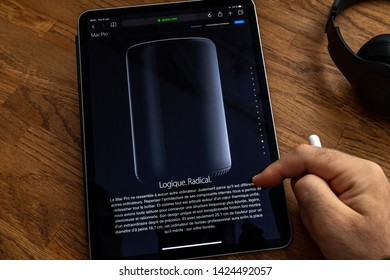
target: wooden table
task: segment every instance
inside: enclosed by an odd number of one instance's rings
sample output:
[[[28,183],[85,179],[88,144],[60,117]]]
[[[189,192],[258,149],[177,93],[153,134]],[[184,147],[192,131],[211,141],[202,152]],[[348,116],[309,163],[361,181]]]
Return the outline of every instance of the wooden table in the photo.
[[[105,7],[156,3],[160,1],[88,0],[37,1],[23,0],[2,0],[0,4],[0,259],[88,259],[88,249],[85,229],[84,200],[80,140],[76,64],[74,41],[78,17],[85,10]],[[390,176],[390,120],[371,115],[360,105],[345,79],[335,67],[328,54],[324,26],[332,0],[260,0],[256,1],[277,131],[281,155],[306,140],[308,135],[314,132],[320,135],[324,146],[337,149],[372,160],[382,165],[387,175]],[[360,2],[337,19],[346,41],[355,51],[370,38],[378,34],[389,33],[388,0]],[[296,201],[287,183],[286,188],[293,233],[291,244],[285,249],[223,257],[230,259],[322,259],[322,255],[305,230],[300,220]]]

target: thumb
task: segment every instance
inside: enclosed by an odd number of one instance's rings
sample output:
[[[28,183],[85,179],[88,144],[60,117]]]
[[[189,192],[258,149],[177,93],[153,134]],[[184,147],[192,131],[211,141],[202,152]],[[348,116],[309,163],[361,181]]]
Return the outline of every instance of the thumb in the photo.
[[[292,181],[293,190],[299,206],[303,223],[311,234],[314,239],[316,239],[317,235],[330,227],[334,227],[340,214],[349,212],[350,210],[345,204],[340,201],[336,195],[331,189],[326,181],[315,175],[309,174]]]

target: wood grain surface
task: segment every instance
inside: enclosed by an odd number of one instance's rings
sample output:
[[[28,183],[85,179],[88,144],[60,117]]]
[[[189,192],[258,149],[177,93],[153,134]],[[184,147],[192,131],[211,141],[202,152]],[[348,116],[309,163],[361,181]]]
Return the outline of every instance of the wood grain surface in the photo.
[[[74,43],[78,17],[85,10],[110,7],[158,3],[162,1],[86,0],[37,1],[25,0],[1,0],[0,5],[0,259],[85,259],[89,258],[85,227],[84,200],[80,140],[76,63]],[[390,121],[367,112],[350,90],[350,86],[334,65],[328,54],[324,27],[332,0],[257,0],[256,3],[280,150],[284,154],[300,143],[306,142],[308,134],[317,133],[322,139],[323,145],[374,161],[383,167],[388,177],[390,176]],[[348,45],[355,51],[373,36],[384,33],[390,33],[389,1],[372,0],[357,4],[338,17],[337,21]],[[296,201],[287,182],[286,189],[293,234],[291,244],[283,249],[220,257],[224,259],[322,259],[322,255],[302,225]]]

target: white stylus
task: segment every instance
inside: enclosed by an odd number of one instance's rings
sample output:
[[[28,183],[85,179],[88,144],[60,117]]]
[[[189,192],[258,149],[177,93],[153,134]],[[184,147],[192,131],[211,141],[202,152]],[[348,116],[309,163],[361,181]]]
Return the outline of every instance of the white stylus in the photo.
[[[313,134],[314,135],[310,135],[309,138],[309,144],[316,147],[322,147],[320,139],[317,135]]]

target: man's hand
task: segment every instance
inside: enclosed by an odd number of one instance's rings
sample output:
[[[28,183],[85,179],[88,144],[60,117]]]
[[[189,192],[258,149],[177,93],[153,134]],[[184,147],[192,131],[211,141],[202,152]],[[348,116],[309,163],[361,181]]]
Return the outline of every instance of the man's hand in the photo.
[[[333,259],[382,259],[390,256],[390,186],[389,182],[380,166],[372,162],[329,149],[319,148],[303,144],[282,157],[253,178],[253,183],[260,187],[271,187],[280,183],[286,178],[290,178],[294,193],[298,202],[302,219],[305,226],[319,246],[326,258]]]

